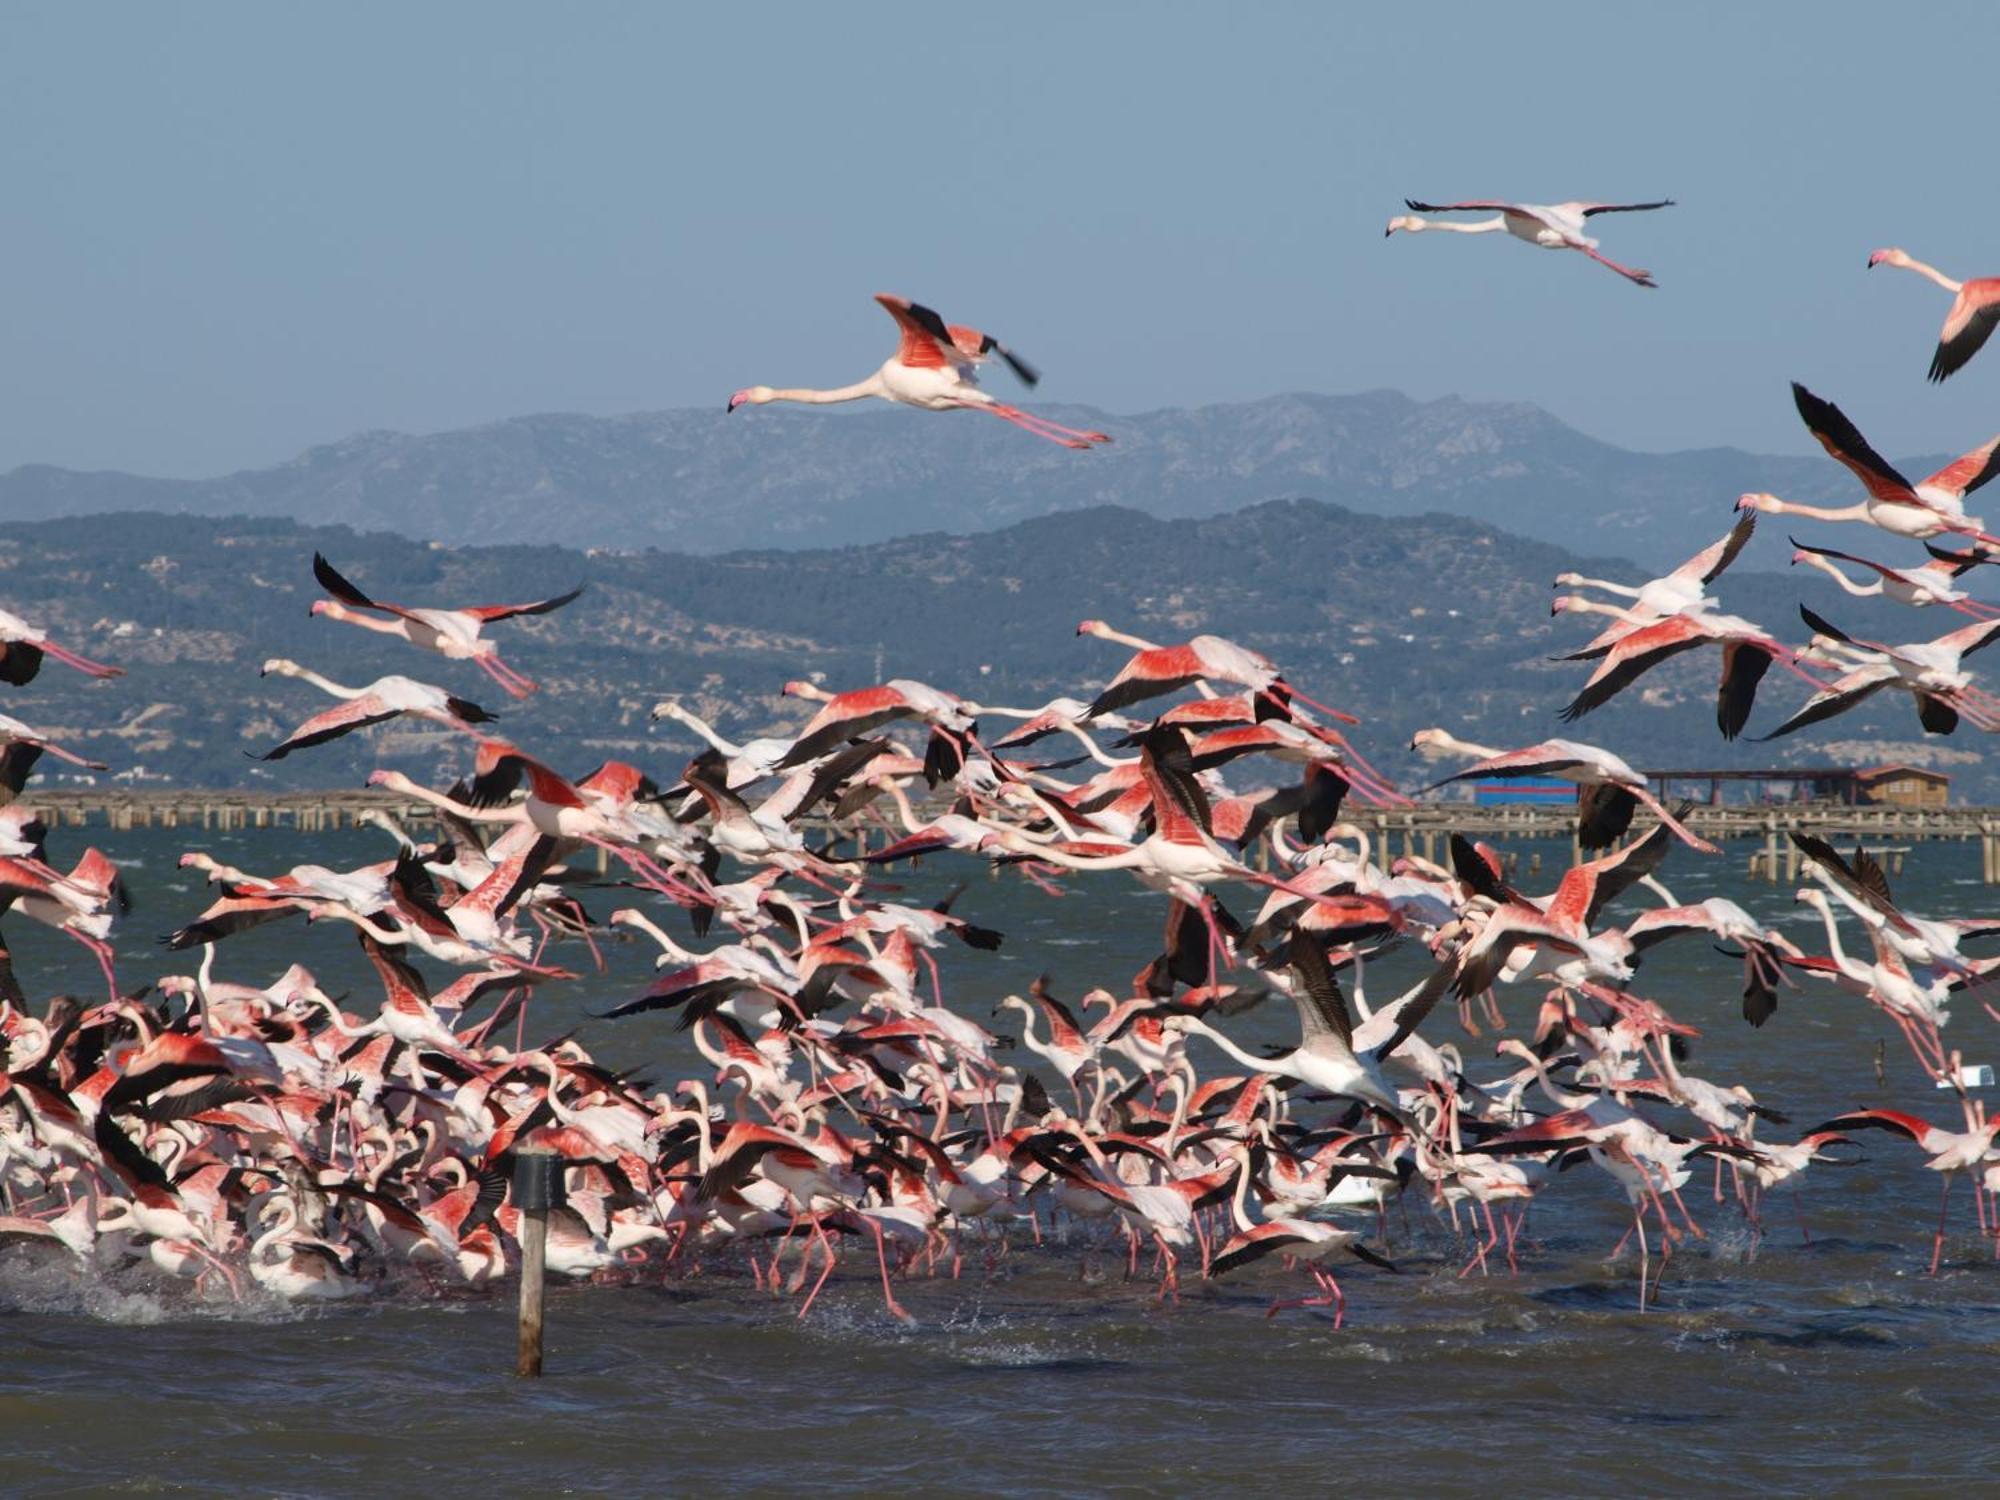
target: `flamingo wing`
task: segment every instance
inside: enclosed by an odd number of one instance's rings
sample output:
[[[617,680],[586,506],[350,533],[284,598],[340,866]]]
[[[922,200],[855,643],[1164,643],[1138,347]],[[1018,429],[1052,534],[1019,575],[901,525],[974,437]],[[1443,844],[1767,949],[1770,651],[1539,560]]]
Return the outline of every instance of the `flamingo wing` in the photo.
[[[848,740],[894,720],[912,715],[916,711],[898,688],[886,684],[837,694],[809,721],[790,750],[776,764],[775,769],[786,770],[816,758]]]
[[[1281,1220],[1257,1226],[1249,1231],[1234,1236],[1211,1261],[1206,1274],[1211,1278],[1222,1275],[1270,1254],[1309,1243],[1308,1237],[1293,1226]]]
[[[1470,211],[1496,211],[1521,217],[1540,219],[1536,215],[1517,204],[1487,200],[1479,200],[1445,204],[1435,204],[1405,199],[1406,206],[1413,212],[1422,213]]]
[[[1676,205],[1676,200],[1661,200],[1652,202],[1621,204],[1589,203],[1573,203],[1565,205],[1576,210],[1581,216],[1587,218],[1598,214],[1655,210]]]
[[[2000,318],[2000,278],[1980,278],[1965,282],[1946,318],[1928,375],[1930,382],[1942,382],[1970,361],[1991,335]]]
[[[266,761],[281,760],[295,750],[324,743],[359,729],[399,717],[401,710],[391,707],[378,694],[368,693],[343,702],[310,718],[302,724],[283,742],[269,751],[252,757]]]
[[[1703,584],[1711,583],[1735,561],[1752,536],[1758,512],[1746,511],[1727,534],[1676,568],[1671,576],[1682,577],[1698,577]]]
[[[1936,735],[1949,735],[1955,731],[1960,717],[1956,709],[1943,697],[1919,691],[1915,696],[1920,723],[1926,733]]]
[[[576,588],[559,596],[523,604],[471,607],[461,612],[486,623],[522,616],[546,614],[571,603],[584,592],[586,586],[580,585]]]
[[[1162,835],[1176,842],[1190,842],[1185,824],[1192,823],[1201,835],[1212,835],[1213,819],[1208,799],[1197,778],[1189,746],[1181,729],[1167,727],[1150,731],[1142,739],[1142,770],[1153,794],[1154,816]]]
[[[1894,675],[1893,668],[1867,668],[1842,678],[1830,689],[1816,695],[1790,717],[1768,734],[1750,737],[1753,742],[1767,742],[1843,713],[1857,706],[1887,685]]]
[[[1587,769],[1594,763],[1581,755],[1559,749],[1553,744],[1543,744],[1486,758],[1420,789],[1417,796],[1460,780],[1483,776],[1499,779],[1558,776],[1565,772]]]
[[[1851,470],[1875,499],[1892,504],[1921,504],[1908,480],[1874,450],[1860,432],[1837,406],[1814,395],[1798,382],[1791,384],[1796,407],[1805,424],[1829,455]]]
[[[1956,651],[1962,657],[1968,656],[1984,648],[2000,637],[2000,620],[1982,620],[1950,632],[1933,640],[1932,645]]]
[[[2000,474],[2000,435],[1929,476],[1922,483],[1924,487],[1941,490],[1961,500]]]
[[[1324,948],[1311,936],[1295,932],[1288,946],[1290,965],[1297,981],[1293,996],[1298,1009],[1305,1037],[1330,1034],[1351,1053],[1353,1024],[1347,1006]]]
[[[1093,718],[1148,698],[1171,692],[1200,680],[1207,674],[1207,667],[1191,642],[1173,646],[1149,648],[1139,651],[1092,702],[1084,716]]]
[[[1722,650],[1722,667],[1717,696],[1717,726],[1725,741],[1740,736],[1750,717],[1757,688],[1778,653],[1775,644],[1753,640],[1732,639],[1724,642]]]
[[[1559,716],[1563,722],[1571,722],[1605,703],[1640,676],[1671,657],[1706,644],[1710,638],[1685,616],[1677,616],[1636,630],[1619,640],[1609,651],[1580,692]]]
[[[322,554],[315,551],[313,565],[315,579],[335,600],[350,607],[392,614],[408,618],[411,612],[400,606],[375,600],[340,574]]]
[[[1802,551],[1826,558],[1846,561],[1871,570],[1880,575],[1887,575],[1895,571],[1882,564],[1836,549],[1799,543],[1796,538],[1788,536],[1788,540],[1796,551]],[[1955,558],[1954,554],[1941,554],[1948,558]]]
[[[1860,1109],[1838,1116],[1807,1133],[1814,1134],[1826,1131],[1842,1131],[1865,1128],[1884,1129],[1904,1136],[1927,1150],[1931,1149],[1926,1142],[1945,1133],[1929,1121],[1903,1112],[1883,1109]]]
[[[961,358],[950,330],[937,313],[929,308],[893,294],[877,294],[875,299],[896,321],[902,333],[902,341],[896,358],[900,363],[913,368],[942,368]]]
[[[1031,389],[1039,383],[1040,376],[1037,370],[991,336],[976,329],[961,325],[949,325],[947,329],[953,345],[965,358],[977,361],[989,354],[997,354],[1023,384]]]

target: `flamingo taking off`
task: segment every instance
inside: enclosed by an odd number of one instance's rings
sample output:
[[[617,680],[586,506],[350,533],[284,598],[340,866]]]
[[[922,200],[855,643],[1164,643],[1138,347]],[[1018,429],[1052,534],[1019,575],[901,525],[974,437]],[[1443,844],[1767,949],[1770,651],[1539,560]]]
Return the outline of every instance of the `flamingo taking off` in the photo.
[[[876,299],[896,321],[903,337],[899,350],[872,375],[851,385],[832,389],[749,387],[732,394],[725,410],[780,401],[819,405],[874,398],[934,411],[975,410],[987,412],[1042,438],[1076,450],[1112,442],[1107,434],[1070,428],[994,399],[977,385],[976,365],[996,353],[1022,382],[1031,388],[1039,381],[1039,373],[990,335],[962,325],[947,325],[934,310],[894,294],[877,294]]]
[[[1897,247],[1874,251],[1867,261],[1870,269],[1881,263],[1919,273],[1955,296],[1940,333],[1939,341],[1927,377],[1930,382],[1942,382],[1968,363],[1988,339],[2000,319],[2000,277],[1977,278],[1961,282],[1916,259]]]
[[[1543,248],[1576,250],[1645,288],[1657,287],[1649,271],[1629,267],[1606,258],[1598,252],[1599,241],[1585,233],[1587,219],[1602,213],[1649,211],[1674,205],[1674,199],[1628,205],[1573,201],[1549,205],[1521,204],[1481,200],[1447,204],[1431,204],[1405,199],[1411,214],[1391,218],[1384,237],[1399,231],[1416,232],[1431,230],[1473,234],[1500,231]],[[1432,221],[1419,216],[1426,213],[1475,212],[1494,212],[1494,218],[1471,222]]]

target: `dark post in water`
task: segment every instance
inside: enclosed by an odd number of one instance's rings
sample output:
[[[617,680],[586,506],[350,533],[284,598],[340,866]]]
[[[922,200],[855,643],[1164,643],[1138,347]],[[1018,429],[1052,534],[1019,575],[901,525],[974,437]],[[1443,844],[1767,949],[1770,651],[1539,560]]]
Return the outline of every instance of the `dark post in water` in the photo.
[[[538,1378],[542,1375],[545,1253],[548,1212],[564,1204],[563,1159],[545,1148],[526,1147],[515,1155],[511,1194],[519,1216],[518,1240],[522,1251],[517,1350],[517,1377]]]

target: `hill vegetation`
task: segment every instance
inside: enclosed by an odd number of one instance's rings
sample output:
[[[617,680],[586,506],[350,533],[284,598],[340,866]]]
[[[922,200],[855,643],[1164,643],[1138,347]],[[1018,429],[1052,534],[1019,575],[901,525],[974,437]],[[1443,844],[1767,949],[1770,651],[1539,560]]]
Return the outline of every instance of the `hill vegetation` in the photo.
[[[786,731],[804,721],[806,706],[779,695],[785,680],[814,675],[835,688],[913,676],[994,705],[1028,706],[1099,685],[1123,664],[1118,648],[1073,635],[1077,621],[1095,616],[1159,641],[1217,632],[1269,653],[1310,693],[1362,716],[1356,740],[1391,777],[1421,778],[1404,749],[1415,729],[1435,722],[1504,747],[1565,732],[1554,716],[1587,669],[1547,658],[1588,638],[1586,623],[1549,616],[1550,579],[1565,568],[1636,581],[1636,570],[1437,513],[1392,519],[1291,499],[1207,519],[1160,520],[1117,506],[1074,511],[971,536],[931,534],[846,549],[738,552],[708,557],[647,550],[584,553],[550,546],[449,547],[284,520],[129,514],[0,527],[0,602],[80,650],[125,666],[127,677],[95,683],[50,662],[35,683],[8,693],[7,710],[132,776],[207,786],[357,784],[376,763],[424,773],[464,763],[465,743],[442,732],[391,725],[300,753],[276,768],[245,759],[327,704],[309,685],[257,674],[266,657],[289,656],[351,685],[394,671],[442,684],[502,715],[501,731],[527,745],[566,743],[676,774],[689,743],[677,726],[649,727],[647,709],[673,693],[735,737]],[[1965,794],[1989,795],[1972,732],[1925,743],[1901,697],[1773,746],[1723,745],[1699,705],[1714,697],[1714,652],[1673,662],[1570,731],[1646,765],[1742,765],[1946,757]],[[479,672],[308,614],[316,549],[376,596],[415,604],[530,600],[586,582],[589,591],[565,611],[501,626],[507,658],[545,686],[534,700],[512,704]],[[1815,576],[1754,571],[1778,549],[1762,538],[1720,585],[1725,605],[1796,641],[1800,597],[1852,628],[1917,639],[1949,628],[1959,617],[1861,605]],[[1804,696],[1802,686],[1774,670],[1752,730],[1771,727]]]

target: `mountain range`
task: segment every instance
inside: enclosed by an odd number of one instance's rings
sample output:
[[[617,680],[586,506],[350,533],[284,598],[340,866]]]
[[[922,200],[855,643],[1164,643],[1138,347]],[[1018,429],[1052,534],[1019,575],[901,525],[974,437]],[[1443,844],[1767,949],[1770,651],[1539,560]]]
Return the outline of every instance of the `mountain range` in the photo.
[[[379,763],[428,777],[465,768],[468,742],[440,730],[392,723],[267,764],[246,759],[328,704],[310,685],[257,673],[265,658],[286,656],[353,686],[394,671],[438,683],[502,715],[498,731],[578,772],[614,756],[675,777],[691,744],[677,725],[648,726],[647,709],[674,694],[735,738],[796,731],[811,707],[779,694],[785,680],[813,677],[838,690],[908,675],[996,706],[1035,706],[1062,692],[1087,697],[1124,663],[1122,649],[1073,633],[1090,616],[1160,642],[1218,633],[1273,656],[1303,691],[1362,717],[1352,739],[1389,777],[1411,785],[1435,774],[1406,754],[1411,733],[1430,723],[1503,747],[1566,733],[1611,747],[1642,766],[1726,766],[1921,759],[1956,771],[1960,796],[1994,797],[1973,733],[1925,741],[1902,694],[1776,745],[1722,744],[1712,723],[1717,653],[1705,650],[1673,661],[1571,729],[1555,718],[1589,668],[1548,659],[1589,637],[1588,622],[1550,615],[1550,579],[1567,569],[1639,582],[1634,568],[1433,511],[1392,518],[1294,498],[1210,518],[1158,519],[1124,507],[1094,506],[967,536],[935,532],[862,546],[721,554],[518,546],[454,547],[289,520],[126,514],[0,526],[0,603],[128,675],[94,682],[49,661],[33,684],[0,691],[0,708],[137,779],[223,787],[356,785]],[[523,602],[586,583],[584,596],[559,612],[495,627],[509,661],[544,684],[530,701],[511,703],[478,671],[309,614],[316,550],[375,596],[408,604]],[[1725,606],[1798,641],[1800,598],[1857,632],[1923,638],[1962,622],[1839,596],[1818,574],[1756,572],[1777,550],[1763,536],[1719,585]],[[1751,728],[1766,729],[1804,698],[1802,685],[1773,670]]]
[[[17,521],[136,511],[276,518],[391,532],[458,545],[561,544],[575,548],[665,548],[687,553],[868,544],[918,532],[980,533],[1048,514],[1121,504],[1165,519],[1218,515],[1267,499],[1307,497],[1401,519],[1433,511],[1497,524],[1520,536],[1657,567],[1671,566],[1723,525],[1738,494],[1758,488],[1809,501],[1853,499],[1853,481],[1829,459],[1762,456],[1726,449],[1642,455],[1595,440],[1533,406],[1374,393],[1290,396],[1121,417],[1085,407],[1048,407],[1059,420],[1113,433],[1112,448],[1073,453],[972,413],[940,417],[906,411],[784,408],[676,410],[608,418],[542,414],[425,436],[373,431],[309,450],[287,463],[206,480],[171,480],[28,465],[0,477],[0,516]]]

